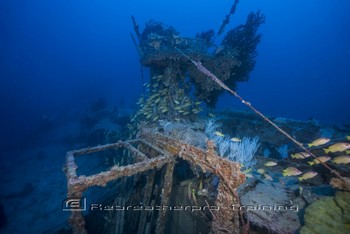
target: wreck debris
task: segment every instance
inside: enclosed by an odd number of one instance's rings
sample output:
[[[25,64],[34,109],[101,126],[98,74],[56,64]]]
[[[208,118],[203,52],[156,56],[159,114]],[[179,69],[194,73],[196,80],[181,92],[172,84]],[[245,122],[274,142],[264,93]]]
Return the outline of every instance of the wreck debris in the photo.
[[[138,139],[99,146],[81,149],[67,152],[66,159],[66,172],[68,191],[67,197],[82,198],[82,193],[89,188],[93,186],[105,186],[109,182],[119,178],[123,178],[148,171],[150,171],[147,177],[147,183],[144,191],[150,193],[144,195],[144,201],[150,201],[151,188],[155,175],[155,171],[164,168],[162,189],[157,190],[161,195],[161,204],[169,204],[172,188],[173,173],[176,158],[181,158],[187,161],[195,173],[204,172],[210,172],[216,175],[220,180],[218,188],[218,194],[215,203],[216,207],[227,207],[216,214],[212,221],[212,232],[217,233],[224,233],[228,230],[233,233],[239,233],[239,212],[228,207],[232,204],[237,204],[238,200],[236,196],[236,188],[245,181],[245,176],[240,171],[240,165],[216,155],[212,141],[208,141],[208,151],[198,148],[149,129],[143,129]],[[124,166],[115,165],[110,170],[89,176],[82,175],[77,177],[77,166],[74,157],[120,147],[124,147],[131,152],[131,156],[135,159],[135,163]],[[85,221],[81,211],[72,211],[69,222],[72,227],[74,233],[86,233],[85,225]],[[157,220],[156,233],[164,233],[168,210],[163,208],[158,214]],[[142,216],[139,223],[139,233],[149,233],[151,227],[146,224],[146,216]],[[117,230],[121,230],[120,226]]]
[[[181,158],[189,162],[192,167],[192,169],[195,173],[197,166],[204,172],[208,171],[212,172],[220,178],[220,181],[218,189],[218,194],[215,205],[218,207],[227,207],[229,205],[240,203],[236,194],[236,188],[245,181],[245,177],[243,173],[240,172],[240,165],[219,156],[216,153],[213,149],[213,143],[210,141],[207,142],[208,146],[208,150],[206,152],[200,149],[163,135],[159,133],[153,133],[150,131],[143,131],[140,136],[159,145],[173,155],[177,155]],[[239,214],[237,210],[231,209],[222,209],[215,217],[212,224],[212,229],[213,233],[220,233],[225,232],[222,230],[229,230],[233,233],[239,233]]]
[[[93,153],[95,152],[107,150],[113,148],[125,147],[131,149],[131,153],[137,158],[145,158],[145,156],[127,142],[116,142],[118,143],[104,145],[67,152],[66,159],[66,176],[68,181],[67,185],[68,189],[68,193],[67,197],[69,198],[82,199],[82,192],[93,186],[105,186],[109,182],[116,179],[132,175],[152,169],[156,168],[160,168],[164,165],[171,162],[172,158],[168,155],[163,153],[161,156],[134,163],[135,164],[120,167],[116,165],[114,166],[108,171],[89,176],[77,176],[77,166],[75,162],[75,157],[80,155]],[[77,211],[73,211],[69,221],[71,225],[74,233],[86,233],[85,227],[85,222],[81,212]]]

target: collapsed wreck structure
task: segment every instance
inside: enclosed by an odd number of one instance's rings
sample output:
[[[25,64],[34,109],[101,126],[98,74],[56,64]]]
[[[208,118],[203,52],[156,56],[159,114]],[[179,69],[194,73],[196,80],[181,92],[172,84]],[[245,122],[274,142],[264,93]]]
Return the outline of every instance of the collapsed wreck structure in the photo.
[[[248,15],[246,23],[228,31],[218,46],[214,41],[223,33],[231,15],[235,12],[238,1],[236,0],[217,33],[212,30],[199,33],[193,38],[183,37],[172,27],[150,20],[141,33],[136,20],[132,17],[135,34],[132,38],[138,51],[141,64],[150,70],[150,82],[145,84],[145,91],[139,101],[139,109],[131,120],[130,127],[134,139],[67,152],[65,170],[68,182],[68,198],[83,199],[84,193],[94,186],[110,187],[112,192],[99,201],[108,202],[106,206],[97,206],[91,204],[83,209],[73,210],[69,221],[74,233],[100,232],[107,233],[172,233],[182,225],[189,233],[240,233],[245,226],[244,215],[241,210],[233,209],[231,205],[240,203],[236,188],[246,180],[239,164],[218,156],[212,141],[206,140],[201,148],[193,145],[178,134],[165,134],[164,129],[157,127],[156,123],[160,120],[177,123],[194,121],[199,113],[206,107],[214,107],[223,90],[194,66],[183,54],[185,54],[198,61],[214,73],[233,90],[238,81],[246,81],[255,64],[256,48],[262,36],[256,32],[265,19],[260,11]],[[117,157],[114,165],[107,169],[92,175],[78,175],[78,164],[76,160],[86,154],[99,153],[108,151]],[[104,211],[107,206],[109,212],[104,212],[98,230],[89,227],[88,215],[93,216],[93,210]],[[195,177],[197,182],[186,182],[184,192],[174,185],[174,180],[185,181],[180,175],[187,168]],[[191,222],[181,217],[186,215]],[[100,220],[96,215],[92,220]],[[90,211],[83,216],[86,210]]]
[[[164,233],[167,225],[173,225],[166,220],[169,212],[193,211],[202,212],[211,218],[211,225],[203,229],[215,233],[239,233],[240,229],[239,209],[232,209],[231,204],[240,204],[235,189],[245,181],[245,176],[240,171],[240,165],[217,155],[212,142],[208,141],[208,147],[206,151],[151,130],[144,129],[139,139],[121,142],[67,152],[66,174],[68,181],[68,197],[73,197],[80,200],[84,191],[93,186],[105,186],[109,182],[122,178],[133,177],[133,188],[140,192],[137,197],[122,197],[116,196],[111,204],[116,204],[110,211],[109,215],[114,218],[108,225],[109,233]],[[209,173],[217,176],[220,181],[217,186],[217,195],[214,201],[207,199],[206,203],[200,205],[199,201],[193,200],[193,204],[170,204],[172,193],[174,166],[178,158],[188,162],[193,172],[197,174]],[[131,153],[129,159],[131,163],[125,166],[114,166],[107,171],[90,176],[77,176],[75,157],[86,154],[123,147]],[[70,220],[74,233],[86,233],[84,217],[81,211],[73,211]],[[189,194],[190,198],[193,192],[190,185]],[[131,226],[123,225],[127,223],[134,225]],[[141,180],[146,180],[140,186]],[[193,195],[194,200],[196,195]]]

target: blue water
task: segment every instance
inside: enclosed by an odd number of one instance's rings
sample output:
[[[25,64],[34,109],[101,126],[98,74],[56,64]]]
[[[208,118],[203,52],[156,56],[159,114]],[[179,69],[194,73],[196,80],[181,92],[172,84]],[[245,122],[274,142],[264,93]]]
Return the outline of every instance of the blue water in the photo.
[[[2,0],[0,4],[0,24],[1,28],[0,45],[1,68],[0,73],[1,133],[9,140],[33,130],[43,117],[61,114],[87,105],[97,98],[103,97],[112,105],[116,105],[123,96],[127,106],[133,107],[141,91],[140,65],[138,55],[129,35],[133,30],[130,16],[134,15],[142,30],[146,20],[153,19],[175,27],[184,36],[193,36],[198,32],[209,29],[218,29],[224,17],[228,13],[233,1],[205,1],[181,0],[173,1],[42,1],[36,0],[30,1]],[[244,22],[248,12],[260,9],[266,16],[266,23],[259,29],[263,36],[258,48],[257,62],[249,81],[238,85],[237,91],[263,112],[268,115],[300,119],[314,118],[320,121],[343,123],[350,120],[350,109],[346,107],[350,99],[350,30],[350,17],[346,10],[350,5],[347,1],[308,1],[296,0],[276,1],[246,0],[239,3],[236,12],[226,30]],[[231,108],[239,109],[244,107],[227,94],[221,98],[217,107],[222,109]]]
[[[65,196],[65,179],[61,169],[66,151],[76,147],[73,143],[68,143],[64,147],[56,146],[33,153],[29,150],[24,159],[14,153],[21,147],[28,149],[42,133],[53,124],[59,123],[63,125],[76,113],[81,113],[97,99],[102,98],[106,100],[110,109],[114,107],[135,110],[137,100],[142,92],[142,84],[149,78],[148,70],[144,68],[145,81],[141,79],[141,67],[138,54],[130,36],[134,31],[130,15],[134,15],[142,31],[146,22],[152,19],[174,27],[182,36],[194,37],[196,33],[211,29],[217,31],[234,1],[230,0],[167,0],[98,1],[66,0],[54,1],[32,0],[0,0],[0,171],[14,172],[7,177],[7,183],[13,175],[20,177],[21,181],[14,182],[8,190],[14,194],[20,194],[27,179],[41,185],[26,186],[33,197],[42,190],[50,192],[46,188],[59,181],[51,192],[61,198],[53,198],[58,205]],[[249,12],[260,9],[266,17],[266,21],[259,30],[263,37],[257,49],[256,65],[247,82],[238,84],[237,92],[263,113],[269,116],[283,117],[302,120],[314,119],[323,122],[341,124],[350,123],[350,91],[350,16],[348,12],[350,1],[338,0],[290,0],[278,1],[256,0],[241,0],[225,31],[244,23]],[[236,109],[245,109],[244,105],[226,93],[218,100],[217,110]],[[35,171],[35,167],[39,168],[47,174],[40,176],[40,181],[26,176]],[[14,170],[6,166],[16,164],[24,176],[18,176]],[[37,164],[29,166],[33,155]],[[51,175],[51,181],[45,181],[45,176]],[[12,215],[17,216],[16,209]]]

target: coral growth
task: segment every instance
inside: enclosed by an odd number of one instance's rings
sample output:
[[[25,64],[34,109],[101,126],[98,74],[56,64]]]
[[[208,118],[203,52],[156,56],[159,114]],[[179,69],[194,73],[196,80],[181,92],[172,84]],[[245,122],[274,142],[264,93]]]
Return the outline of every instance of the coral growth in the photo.
[[[232,161],[242,164],[245,168],[249,168],[253,166],[256,162],[254,156],[260,144],[258,143],[259,139],[257,136],[252,138],[248,137],[244,137],[238,142],[234,142],[228,137],[219,136],[215,134],[215,133],[220,125],[213,120],[208,120],[206,127],[205,132],[210,139],[214,141],[219,153],[220,157],[225,157]]]
[[[327,233],[331,234],[346,233],[350,233],[350,205],[349,201],[350,193],[348,192],[337,192],[335,197],[326,197],[319,200],[311,204],[306,210],[304,217],[305,221],[305,225],[301,228],[300,232],[301,234],[312,233]]]
[[[255,65],[255,58],[257,54],[256,52],[256,48],[259,43],[261,39],[261,34],[258,34],[257,31],[261,24],[264,23],[265,19],[264,15],[259,11],[255,13],[251,12],[248,16],[245,24],[239,26],[229,31],[226,35],[222,43],[222,45],[226,48],[227,53],[235,53],[239,62],[240,60],[240,66],[231,73],[233,77],[239,80],[247,80],[250,72],[252,71]]]

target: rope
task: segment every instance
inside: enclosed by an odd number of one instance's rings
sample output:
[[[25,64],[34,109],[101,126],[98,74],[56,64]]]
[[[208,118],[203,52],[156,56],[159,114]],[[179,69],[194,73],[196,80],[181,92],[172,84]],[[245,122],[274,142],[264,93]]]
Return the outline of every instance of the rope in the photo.
[[[340,179],[345,182],[346,182],[344,178],[337,171],[333,169],[328,165],[324,162],[323,162],[319,159],[309,150],[303,146],[303,144],[298,141],[274,123],[268,118],[255,108],[251,105],[251,103],[245,100],[239,95],[234,91],[227,86],[213,74],[200,63],[202,62],[197,62],[192,59],[182,51],[180,49],[176,48],[175,49],[192,62],[197,68],[200,71],[204,74],[208,76],[221,87],[229,92],[237,98],[245,105],[247,106],[271,125],[277,130],[302,149],[304,151],[314,158],[329,170],[330,170],[330,172],[334,174]]]

